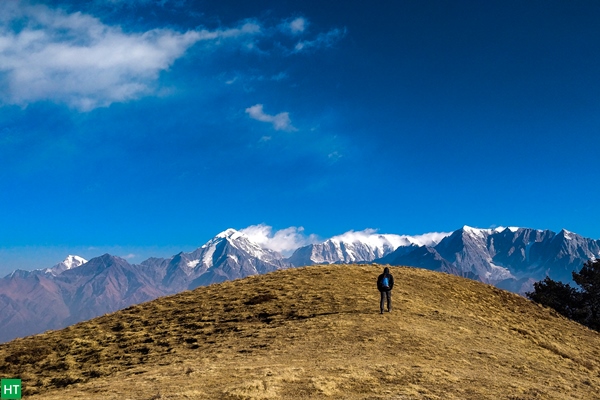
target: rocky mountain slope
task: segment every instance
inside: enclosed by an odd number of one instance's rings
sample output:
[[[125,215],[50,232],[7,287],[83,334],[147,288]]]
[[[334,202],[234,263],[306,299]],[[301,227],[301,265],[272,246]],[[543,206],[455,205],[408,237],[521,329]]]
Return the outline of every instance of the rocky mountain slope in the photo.
[[[522,297],[475,281],[421,269],[391,267],[396,281],[393,312],[380,315],[375,281],[383,267],[370,265],[328,265],[284,270],[199,288],[132,307],[66,328],[0,345],[0,376],[22,377],[24,393],[28,399],[214,399],[458,399],[462,400],[533,399],[596,399],[600,389],[600,335]]]
[[[242,278],[250,275],[261,274],[290,266],[280,254],[262,248],[237,231],[230,229],[221,233],[201,247],[190,253],[181,252],[169,259],[152,258],[139,265],[131,265],[124,259],[107,254],[81,264],[79,257],[69,256],[65,261],[50,269],[31,271],[16,271],[0,280],[0,327],[0,343],[17,337],[65,327],[71,324],[166,295],[208,284]]]
[[[196,287],[273,271],[278,269],[291,267],[279,253],[264,248],[253,242],[245,234],[233,229],[229,229],[220,233],[204,245],[192,252],[188,253],[182,252],[169,259],[149,259],[142,263],[144,267],[160,272],[158,276],[159,284],[168,293],[175,293]]]

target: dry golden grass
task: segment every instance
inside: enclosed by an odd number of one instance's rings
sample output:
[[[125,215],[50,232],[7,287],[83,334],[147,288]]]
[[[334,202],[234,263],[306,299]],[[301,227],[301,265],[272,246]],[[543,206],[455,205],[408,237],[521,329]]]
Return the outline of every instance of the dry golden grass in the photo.
[[[375,280],[382,266],[334,265],[292,269],[201,288],[136,306],[64,329],[14,341],[0,346],[0,377],[21,377],[27,399],[329,399],[600,399],[600,335],[516,295],[474,281],[420,269],[391,267],[396,282],[393,313],[380,315]]]

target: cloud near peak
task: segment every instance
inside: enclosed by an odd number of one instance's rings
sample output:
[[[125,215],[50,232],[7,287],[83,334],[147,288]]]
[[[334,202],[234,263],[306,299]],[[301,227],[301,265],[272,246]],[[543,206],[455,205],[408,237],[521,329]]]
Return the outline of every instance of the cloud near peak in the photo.
[[[375,247],[386,245],[390,245],[394,248],[402,246],[416,245],[421,246],[431,246],[437,244],[445,237],[450,235],[452,233],[444,232],[433,232],[414,236],[391,234],[381,234],[375,229],[368,228],[361,231],[349,231],[331,238],[331,240],[341,242],[347,242],[351,243],[356,242],[360,242],[367,243]]]
[[[243,233],[251,240],[267,248],[281,253],[288,257],[294,251],[299,248],[319,241],[318,237],[313,234],[305,236],[303,227],[290,227],[276,231],[272,227],[264,224],[250,226],[239,231]]]
[[[270,115],[265,113],[263,109],[263,104],[256,104],[256,105],[246,108],[245,112],[253,119],[263,122],[267,122],[272,124],[275,130],[292,131],[298,131],[292,124],[288,112],[282,112],[275,115]]]

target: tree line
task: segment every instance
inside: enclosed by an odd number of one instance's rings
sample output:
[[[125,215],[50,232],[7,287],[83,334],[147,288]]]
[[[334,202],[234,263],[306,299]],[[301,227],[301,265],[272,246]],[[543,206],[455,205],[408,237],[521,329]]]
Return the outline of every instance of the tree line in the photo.
[[[545,306],[551,307],[564,316],[597,331],[600,331],[600,259],[586,261],[579,272],[572,272],[573,280],[580,288],[576,288],[562,282],[553,280],[548,277],[541,281],[534,283],[534,291],[526,293],[527,297],[532,300]]]

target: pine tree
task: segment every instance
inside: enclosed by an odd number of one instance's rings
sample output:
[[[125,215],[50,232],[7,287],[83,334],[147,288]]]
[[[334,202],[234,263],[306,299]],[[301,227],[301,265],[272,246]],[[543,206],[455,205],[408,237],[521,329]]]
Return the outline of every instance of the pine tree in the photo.
[[[576,289],[567,284],[555,281],[548,277],[541,281],[534,283],[534,291],[526,293],[527,297],[536,302],[554,309],[561,314],[582,324],[587,326],[592,329],[600,331],[600,260],[590,260],[584,264],[580,272],[572,272],[574,282],[579,286],[581,290]]]
[[[600,260],[591,260],[586,262],[579,273],[573,271],[573,279],[581,288],[581,307],[584,320],[581,322],[592,329],[600,330]]]
[[[574,319],[580,314],[579,310],[580,298],[579,294],[576,289],[559,281],[555,281],[547,276],[544,280],[534,283],[534,291],[526,293],[527,297],[536,302],[548,307],[552,308],[567,318]]]

